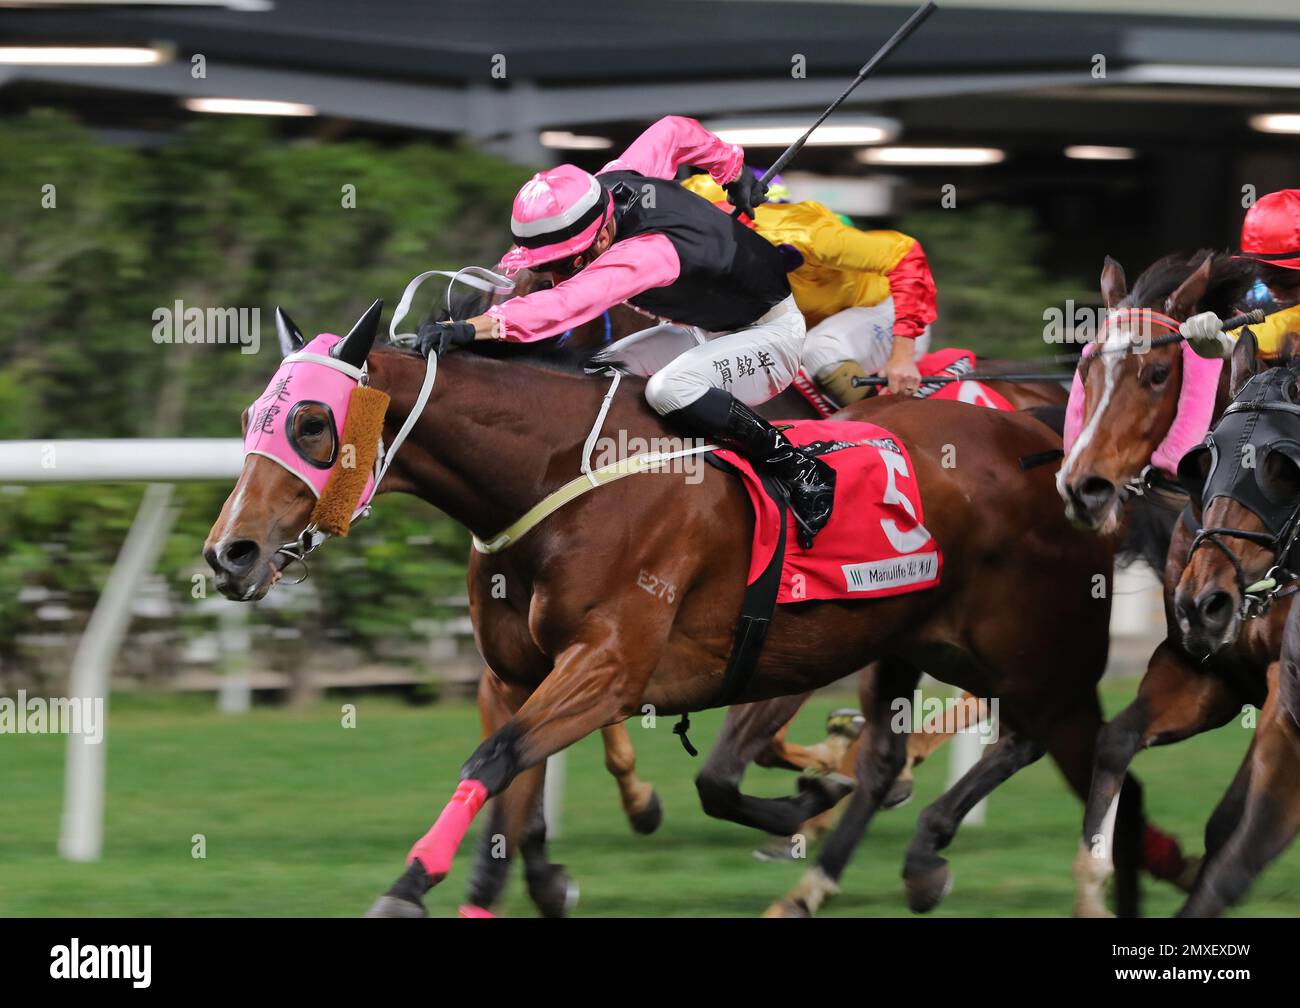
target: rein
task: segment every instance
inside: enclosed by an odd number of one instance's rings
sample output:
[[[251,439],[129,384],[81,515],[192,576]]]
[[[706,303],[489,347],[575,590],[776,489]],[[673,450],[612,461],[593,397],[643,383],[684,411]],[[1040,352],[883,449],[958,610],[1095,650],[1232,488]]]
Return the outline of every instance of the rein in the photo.
[[[505,550],[558,510],[592,490],[628,476],[654,470],[670,461],[715,450],[719,446],[707,444],[670,452],[647,452],[631,456],[595,470],[591,468],[591,456],[621,379],[621,373],[615,370],[612,374],[611,384],[584,444],[581,474],[548,495],[508,527],[486,541],[473,536],[473,547],[482,554],[494,554]]]
[[[1069,381],[1073,372],[1060,373],[1033,370],[1067,364],[1076,367],[1081,355],[1059,354],[1019,362],[1027,371],[1013,370],[1002,373],[973,373],[960,378],[936,375],[922,377],[921,384],[945,384],[956,381],[1001,381],[1030,383],[1042,381]],[[1148,350],[1184,341],[1178,321],[1167,315],[1151,309],[1121,308],[1114,311],[1103,323],[1103,328],[1125,316],[1136,314],[1141,316],[1145,322],[1166,330],[1167,334],[1144,342]],[[1229,332],[1247,325],[1260,323],[1267,317],[1261,308],[1223,320],[1220,331]],[[1130,342],[1121,346],[1096,348],[1089,356],[1131,353],[1136,347]],[[853,378],[854,388],[888,384],[888,379],[875,377]],[[1083,353],[1087,354],[1090,347],[1097,347],[1095,342],[1084,343]]]
[[[373,496],[430,399],[437,374],[438,356],[433,352],[427,357],[424,379],[412,409],[386,451],[382,439],[383,412],[378,413],[377,448],[371,497],[363,502],[364,482],[349,495],[339,492],[332,477],[306,525],[292,541],[284,543],[273,552],[288,557],[284,569],[297,562],[302,568],[301,576],[290,584],[301,584],[309,574],[306,557],[332,535],[345,535],[351,523],[371,515]],[[505,550],[554,513],[591,490],[623,478],[656,469],[671,461],[715,450],[717,445],[705,444],[670,452],[645,452],[593,470],[590,459],[622,377],[620,372],[611,370],[612,381],[585,442],[580,475],[543,498],[508,527],[485,541],[473,535],[473,544],[478,553],[491,554]],[[495,294],[513,291],[513,281],[480,267],[468,267],[455,272],[433,270],[417,275],[408,284],[390,320],[389,344],[400,347],[413,345],[417,334],[397,332],[399,323],[407,316],[416,291],[430,276],[443,276]],[[369,372],[324,354],[300,351],[285,357],[282,364],[304,362],[332,368],[357,382],[352,396],[369,387]],[[327,524],[317,517],[325,511],[348,516],[345,520]],[[337,472],[343,464],[341,458],[334,466]],[[336,432],[342,443],[343,432]]]
[[[288,558],[281,572],[296,562],[302,567],[301,575],[290,584],[300,584],[310,576],[306,558],[332,535],[345,535],[352,523],[370,516],[373,511],[371,502],[396,455],[420,417],[431,396],[437,372],[438,355],[430,354],[427,359],[424,380],[411,411],[386,451],[382,439],[383,413],[379,412],[373,438],[377,446],[371,498],[361,501],[365,486],[348,487],[345,480],[332,478],[344,472],[342,458],[336,462],[331,478],[305,526],[294,539],[279,546],[273,553]],[[450,310],[451,292],[457,281],[494,294],[509,293],[515,286],[509,279],[484,268],[472,266],[456,271],[430,270],[416,276],[408,284],[390,321],[390,343],[395,346],[410,346],[417,338],[415,333],[398,333],[397,327],[408,313],[415,294],[422,283],[431,276],[443,276],[449,279],[447,298]],[[369,389],[369,377],[366,365],[359,368],[327,355],[300,351],[286,356],[282,363],[306,362],[331,368],[356,381],[357,388],[353,393],[353,403],[361,389]],[[322,515],[340,516],[331,521],[322,521]],[[343,443],[344,431],[336,431],[336,435]]]

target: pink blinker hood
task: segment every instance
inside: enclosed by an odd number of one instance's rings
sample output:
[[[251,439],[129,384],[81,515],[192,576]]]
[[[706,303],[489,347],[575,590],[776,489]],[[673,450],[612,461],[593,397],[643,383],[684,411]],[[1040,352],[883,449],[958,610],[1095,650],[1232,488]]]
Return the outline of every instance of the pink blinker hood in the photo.
[[[289,436],[290,421],[298,407],[304,403],[320,403],[327,407],[333,417],[336,449],[341,444],[352,393],[358,386],[358,379],[337,368],[349,366],[338,362],[334,366],[303,358],[304,354],[326,357],[341,338],[333,334],[320,334],[300,350],[284,359],[264,392],[250,407],[248,425],[244,440],[245,455],[260,455],[277,463],[304,481],[319,500],[337,460],[333,458],[325,468],[309,460],[296,450]],[[373,471],[368,478],[359,504],[363,506],[372,499],[375,489]]]

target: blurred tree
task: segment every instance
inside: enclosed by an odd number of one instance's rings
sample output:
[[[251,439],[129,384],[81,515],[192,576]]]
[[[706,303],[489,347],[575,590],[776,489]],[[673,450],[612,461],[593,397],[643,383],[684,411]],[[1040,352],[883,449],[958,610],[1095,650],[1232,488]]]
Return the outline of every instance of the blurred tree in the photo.
[[[216,116],[197,121],[157,151],[107,145],[65,117],[42,113],[0,123],[0,203],[7,225],[0,238],[0,438],[236,435],[240,411],[260,392],[279,359],[271,312],[281,303],[308,333],[345,330],[376,296],[394,303],[410,276],[427,269],[494,262],[507,245],[509,202],[527,172],[477,151],[416,144],[383,148],[364,143],[278,142],[263,122]],[[265,628],[295,623],[373,653],[421,640],[420,622],[436,611],[437,600],[461,594],[469,536],[446,518],[414,500],[384,499],[373,520],[359,524],[346,542],[331,543],[312,558],[313,590],[285,608],[260,607],[256,620]],[[1004,207],[914,213],[900,224],[925,244],[939,284],[938,340],[999,356],[1039,356],[1043,310],[1081,291],[1050,279],[1032,217]],[[136,485],[0,488],[0,673],[17,661],[16,639],[41,627],[34,605],[19,593],[57,599],[74,614],[61,625],[76,627],[97,595],[141,497]],[[193,596],[193,576],[205,572],[198,549],[229,487],[194,483],[180,488],[181,514],[160,561],[183,626],[207,628],[212,615]],[[234,345],[155,343],[154,312],[179,302],[188,307],[260,310],[260,352],[247,355]]]
[[[1085,304],[1095,297],[1083,284],[1061,279],[1044,265],[1046,243],[1030,210],[994,205],[981,205],[966,210],[946,209],[915,211],[904,216],[897,227],[918,239],[926,251],[938,288],[938,318],[933,328],[934,346],[960,346],[994,358],[1033,358],[1063,352],[1069,348],[1044,342],[1045,310],[1063,306],[1068,297]]]
[[[509,201],[527,173],[483,153],[417,144],[388,150],[362,143],[278,143],[262,122],[219,117],[198,121],[160,150],[145,152],[102,144],[88,131],[56,114],[0,122],[0,200],[8,225],[0,240],[0,438],[237,435],[240,411],[260,392],[279,359],[271,311],[281,303],[308,332],[345,330],[375,296],[394,301],[411,275],[427,269],[495,262],[507,245]],[[369,650],[420,639],[419,623],[434,611],[436,600],[462,594],[468,534],[420,502],[386,499],[374,519],[313,557],[312,613],[262,612],[264,623],[295,617]],[[18,600],[23,587],[50,593],[82,618],[99,591],[140,498],[140,487],[96,485],[4,489],[0,499],[0,670],[17,660],[16,638],[38,628],[35,605]],[[161,563],[184,623],[207,626],[191,591],[201,543],[229,487],[189,484],[180,493],[181,513]],[[260,310],[260,352],[246,355],[235,345],[155,343],[154,312],[179,300],[187,307]]]

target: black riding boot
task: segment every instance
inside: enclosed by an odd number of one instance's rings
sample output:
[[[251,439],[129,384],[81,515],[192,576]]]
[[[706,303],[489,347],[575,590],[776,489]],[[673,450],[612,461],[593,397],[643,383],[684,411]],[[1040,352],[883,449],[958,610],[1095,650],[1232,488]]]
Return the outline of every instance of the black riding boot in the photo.
[[[687,407],[668,414],[667,418],[700,431],[726,448],[737,451],[758,469],[780,482],[788,492],[790,505],[798,526],[798,541],[806,549],[811,547],[814,537],[829,521],[833,504],[835,471],[822,460],[791,444],[784,434],[735,397],[720,389],[712,389]]]

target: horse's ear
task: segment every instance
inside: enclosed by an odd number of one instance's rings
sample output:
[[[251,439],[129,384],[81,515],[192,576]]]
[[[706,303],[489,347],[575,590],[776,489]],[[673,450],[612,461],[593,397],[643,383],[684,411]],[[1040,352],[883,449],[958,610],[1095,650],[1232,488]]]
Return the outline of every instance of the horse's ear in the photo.
[[[1123,268],[1118,261],[1107,255],[1105,258],[1100,280],[1100,285],[1103,303],[1108,310],[1112,310],[1119,306],[1128,293],[1126,278]]]
[[[332,348],[331,355],[337,359],[358,368],[363,366],[376,338],[384,303],[382,299],[378,299],[367,309],[348,334]]]
[[[1212,254],[1207,254],[1200,266],[1165,300],[1165,313],[1179,321],[1184,321],[1196,312],[1197,307],[1208,289],[1211,272]]]
[[[1230,395],[1235,398],[1248,381],[1262,370],[1257,353],[1257,342],[1250,327],[1244,327],[1233,349],[1231,360]]]
[[[305,338],[297,326],[282,308],[277,306],[275,313],[275,322],[281,353],[285,357],[300,350],[305,344]]]

